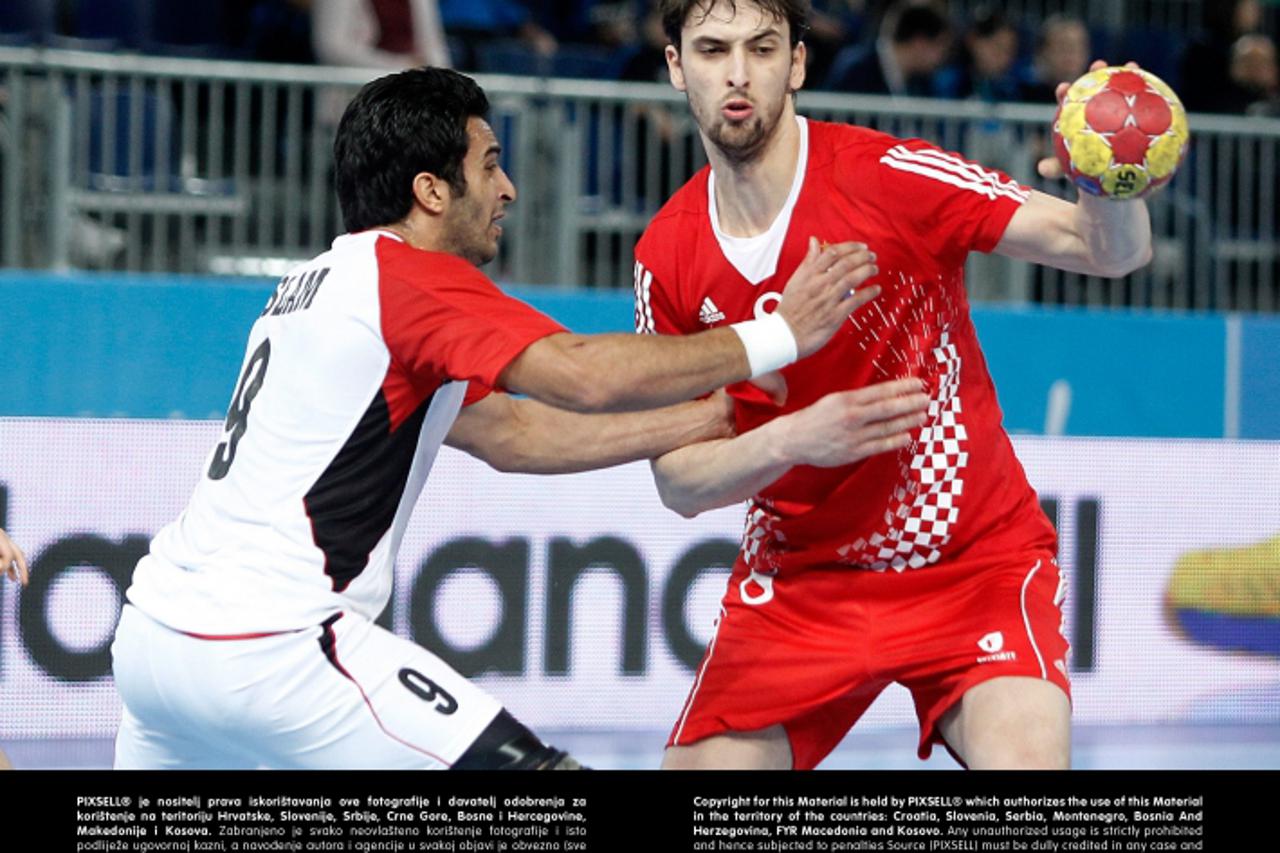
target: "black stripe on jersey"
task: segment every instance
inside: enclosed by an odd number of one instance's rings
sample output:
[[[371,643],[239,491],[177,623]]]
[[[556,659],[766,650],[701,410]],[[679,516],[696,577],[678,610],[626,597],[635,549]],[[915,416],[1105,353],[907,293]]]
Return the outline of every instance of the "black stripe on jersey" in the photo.
[[[365,568],[372,550],[390,528],[403,494],[418,445],[421,429],[432,397],[428,396],[413,413],[393,431],[385,393],[381,388],[343,447],[304,497],[304,505],[311,524],[314,542],[325,555],[325,574],[331,577],[334,591],[342,593]]]
[[[338,660],[336,652],[336,636],[332,626],[344,615],[340,612],[326,619],[321,625],[322,632],[319,642],[322,652],[332,665],[345,676],[349,676]]]

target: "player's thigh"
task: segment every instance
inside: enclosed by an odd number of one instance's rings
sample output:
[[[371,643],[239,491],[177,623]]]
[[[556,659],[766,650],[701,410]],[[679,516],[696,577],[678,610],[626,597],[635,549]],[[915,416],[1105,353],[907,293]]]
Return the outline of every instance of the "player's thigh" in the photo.
[[[312,643],[306,664],[280,673],[285,680],[274,693],[289,705],[289,725],[279,727],[265,748],[273,749],[272,766],[315,769],[338,768],[447,769],[464,753],[501,709],[501,704],[426,649],[355,615],[346,614],[322,627]]]
[[[1030,677],[1009,676],[983,681],[970,688],[940,719],[939,728],[949,747],[972,769],[1066,769],[1070,764],[1070,702],[1064,691],[1054,682]]]
[[[113,767],[117,770],[177,770],[192,769],[211,770],[256,769],[261,763],[252,756],[241,752],[236,741],[225,739],[202,739],[183,731],[181,725],[153,726],[142,722],[125,707],[122,711],[122,719],[115,739]]]
[[[688,745],[667,747],[662,762],[662,769],[687,770],[725,769],[786,770],[792,768],[792,755],[788,736],[780,724],[749,732],[731,732],[707,737]]]
[[[239,739],[220,735],[220,700],[216,684],[225,671],[218,654],[221,650],[204,641],[195,640],[167,629],[127,604],[122,613],[111,648],[114,682],[123,702],[122,715],[115,742],[114,766],[118,769],[224,769],[257,767],[257,759],[241,750]]]

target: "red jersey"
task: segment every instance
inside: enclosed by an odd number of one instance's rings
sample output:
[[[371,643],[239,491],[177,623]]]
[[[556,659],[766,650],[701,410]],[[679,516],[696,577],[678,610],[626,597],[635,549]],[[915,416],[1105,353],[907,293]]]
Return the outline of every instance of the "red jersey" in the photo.
[[[1055,546],[1055,536],[1002,428],[1002,413],[970,318],[962,269],[969,251],[992,251],[1029,191],[1004,174],[988,170],[920,140],[901,140],[867,129],[800,119],[801,149],[791,194],[770,230],[753,238],[736,238],[719,233],[712,170],[701,169],[657,214],[636,247],[637,328],[644,333],[685,334],[757,317],[774,310],[812,235],[826,242],[864,241],[876,255],[881,296],[859,310],[822,350],[781,370],[788,391],[780,404],[750,382],[731,386],[739,433],[805,407],[829,393],[912,375],[926,380],[931,398],[926,422],[906,448],[838,468],[795,467],[751,501],[742,552],[752,570],[763,572],[823,563],[840,563],[874,570],[920,568],[943,560],[974,560]]]

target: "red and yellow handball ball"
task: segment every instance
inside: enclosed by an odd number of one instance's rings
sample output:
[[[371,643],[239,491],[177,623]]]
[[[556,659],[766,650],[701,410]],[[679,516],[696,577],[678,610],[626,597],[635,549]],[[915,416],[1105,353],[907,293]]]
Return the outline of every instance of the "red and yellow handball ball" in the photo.
[[[1089,71],[1070,86],[1053,122],[1053,137],[1057,158],[1072,181],[1085,192],[1118,200],[1139,198],[1171,180],[1184,157],[1189,143],[1189,129],[1184,106],[1171,88],[1154,74],[1137,68],[1107,67]]]

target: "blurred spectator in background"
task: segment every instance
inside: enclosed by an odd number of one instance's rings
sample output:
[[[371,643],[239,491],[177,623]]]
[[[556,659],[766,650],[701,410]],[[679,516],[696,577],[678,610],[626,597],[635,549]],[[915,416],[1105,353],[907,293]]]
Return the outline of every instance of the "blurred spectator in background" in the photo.
[[[324,64],[372,68],[397,69],[427,65],[446,67],[451,63],[445,40],[437,0],[312,0],[312,37],[316,59]]]
[[[476,70],[480,46],[488,42],[505,39],[517,39],[525,44],[529,50],[542,57],[550,57],[557,51],[558,43],[554,35],[538,23],[530,6],[520,0],[439,0],[439,10],[445,30],[460,54],[454,57],[459,68]]]
[[[888,7],[880,26],[878,38],[873,42],[844,48],[836,57],[827,78],[825,88],[849,92],[919,96],[936,95],[935,75],[947,60],[951,42],[951,27],[947,16],[935,4],[918,0],[899,0]]]
[[[1277,63],[1277,51],[1275,42],[1265,34],[1248,34],[1240,37],[1233,46],[1231,54],[1230,76],[1241,97],[1242,113],[1280,118],[1280,67]]]
[[[636,24],[638,40],[629,59],[624,65],[620,75],[622,80],[640,82],[669,82],[669,74],[664,52],[669,41],[664,32],[659,8],[661,0],[648,0],[643,16]]]
[[[1263,22],[1263,10],[1258,0],[1207,0],[1202,5],[1202,30],[1188,45],[1182,58],[1177,89],[1186,108],[1191,111],[1226,112],[1243,112],[1240,101],[1244,96],[1232,78],[1231,67],[1233,46],[1241,36],[1259,32]]]
[[[810,27],[804,38],[807,49],[807,79],[820,82],[825,79],[836,56],[846,46],[860,44],[866,34],[870,17],[867,0],[813,0],[810,18]]]
[[[638,36],[638,20],[645,13],[648,4],[639,0],[525,0],[534,21],[552,36],[560,47],[569,44],[607,48],[613,48],[625,45],[633,47]]]
[[[1056,100],[1055,90],[1059,83],[1074,81],[1086,72],[1091,60],[1091,49],[1089,32],[1082,20],[1070,16],[1055,14],[1045,19],[1039,30],[1034,60],[1028,76],[1021,86],[1018,99],[1027,102],[1055,104]]]
[[[232,48],[238,48],[245,58],[256,61],[313,64],[316,60],[312,44],[311,24],[312,0],[227,0],[227,24]]]
[[[993,6],[980,6],[975,8],[960,44],[959,56],[956,62],[939,71],[939,89],[945,96],[966,99],[972,98],[994,103],[1018,100],[1021,86],[1015,67],[1018,56],[1019,38],[1017,29],[1005,15]]]

